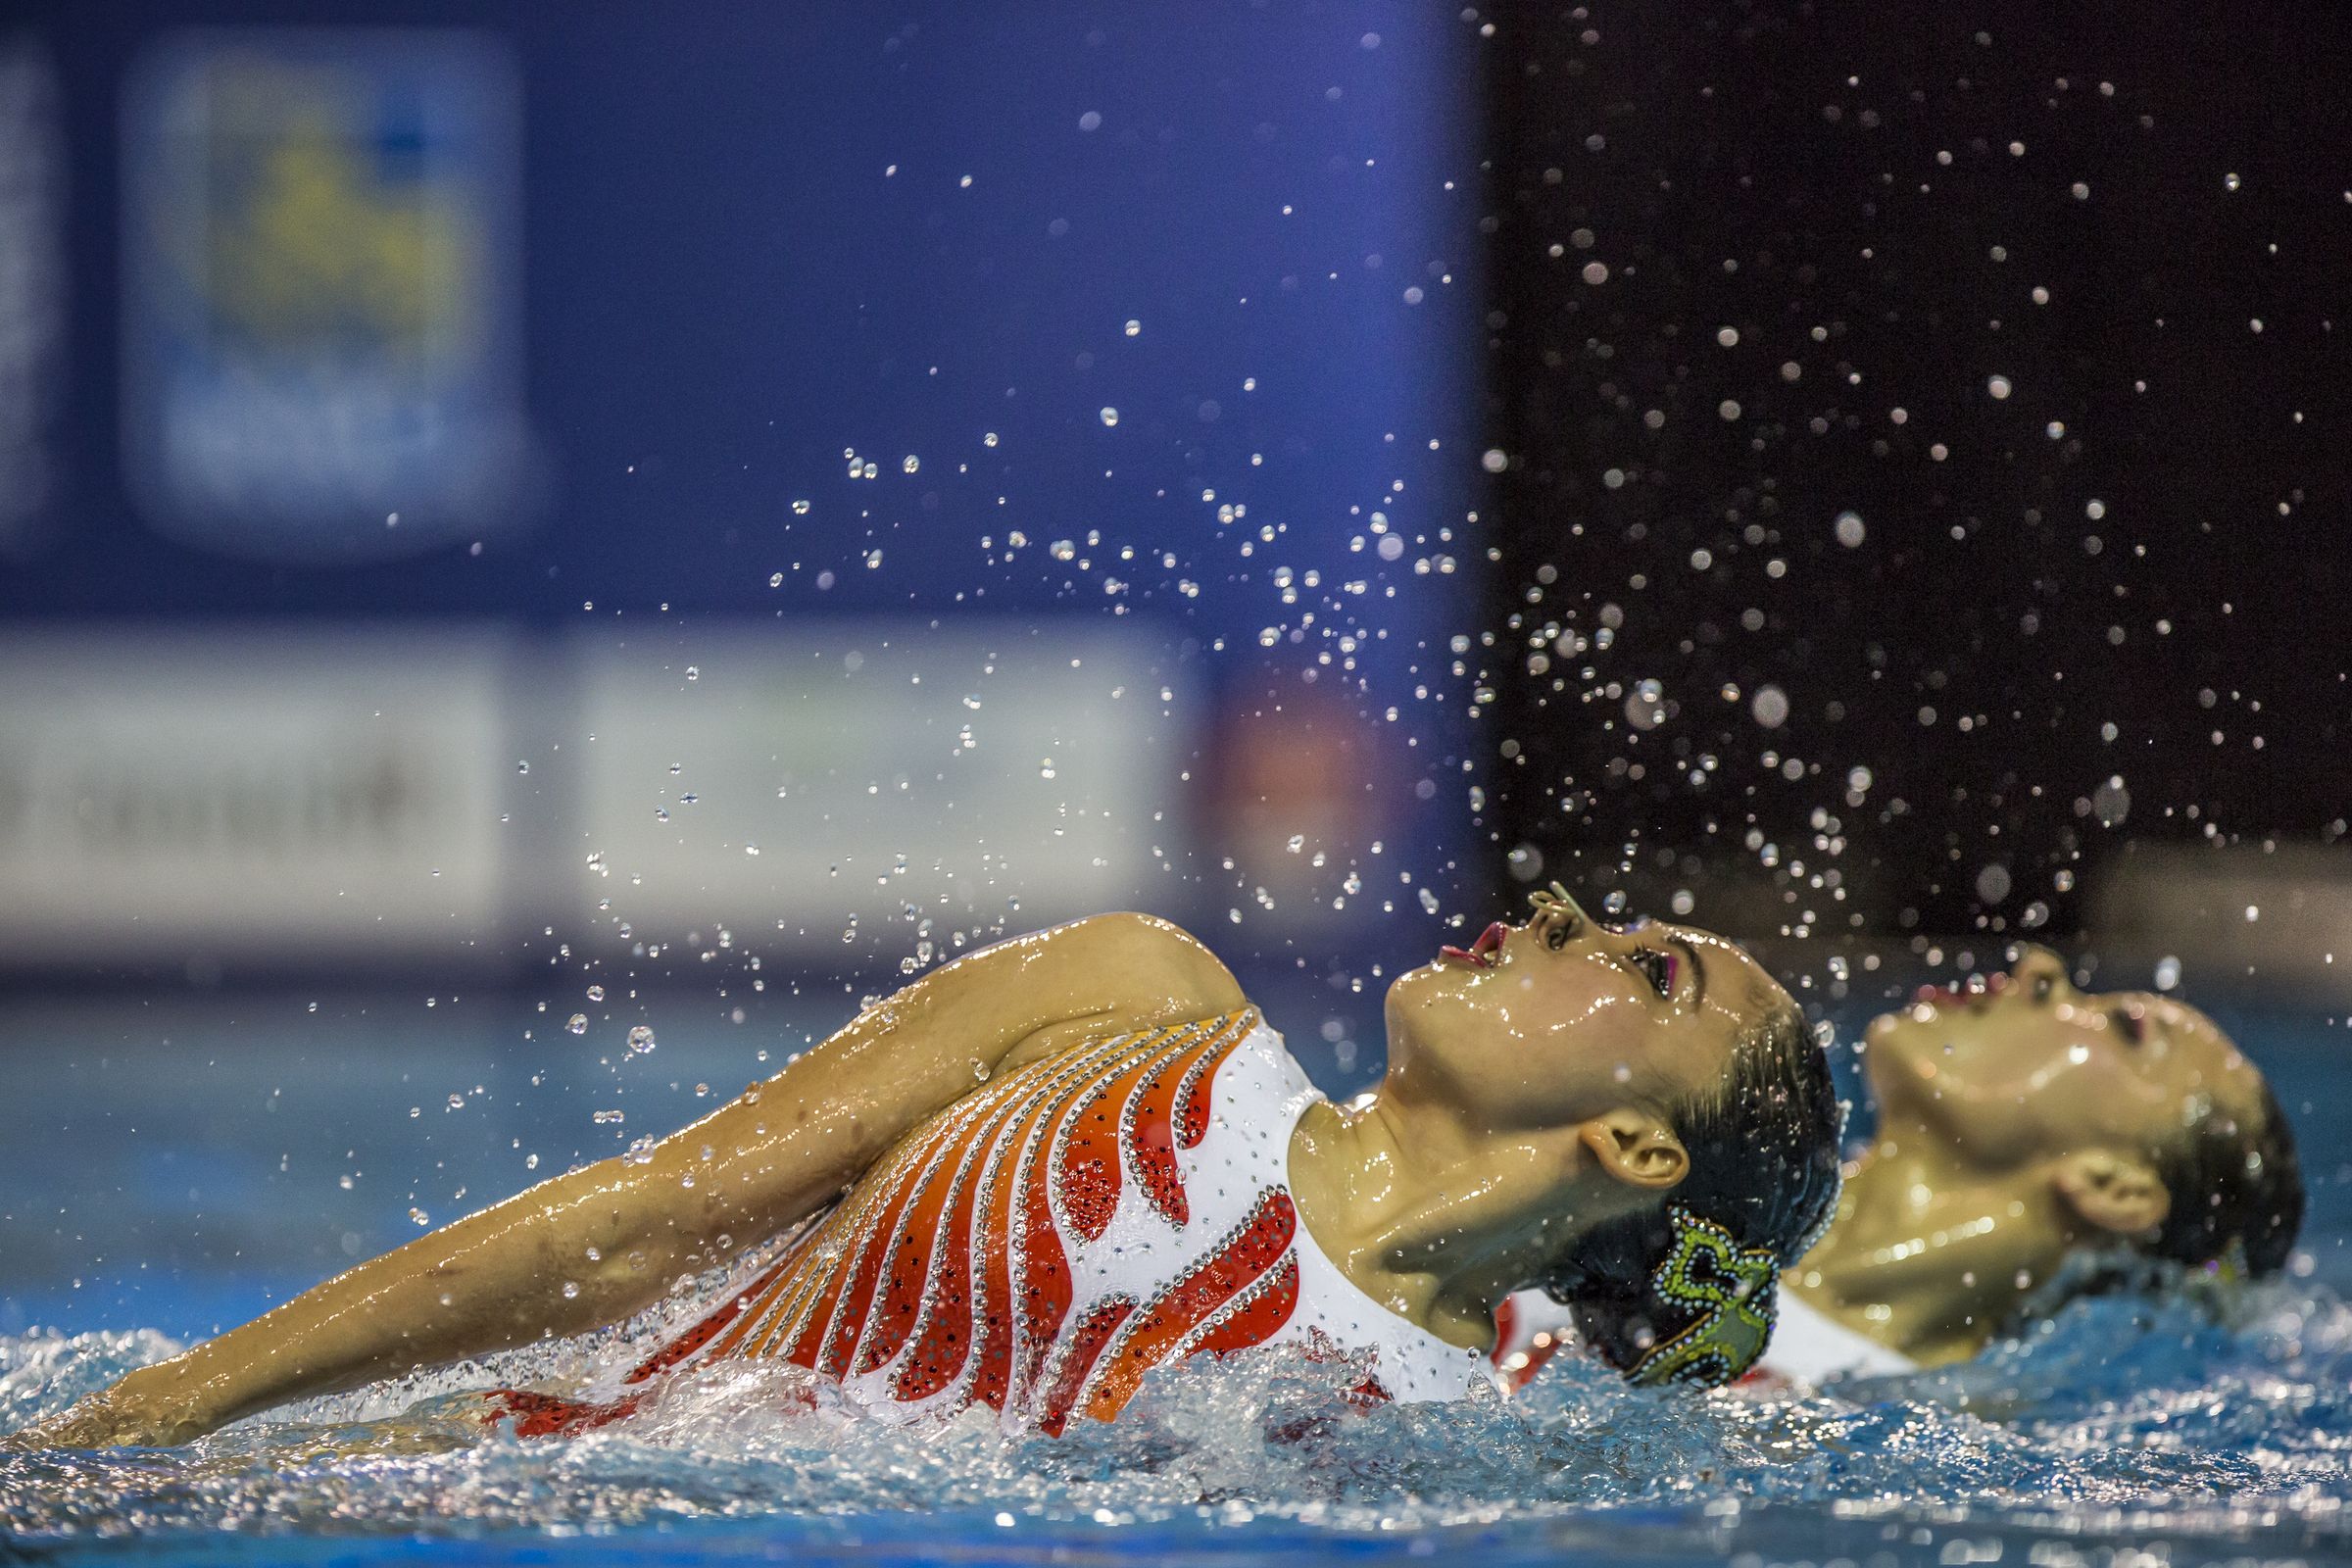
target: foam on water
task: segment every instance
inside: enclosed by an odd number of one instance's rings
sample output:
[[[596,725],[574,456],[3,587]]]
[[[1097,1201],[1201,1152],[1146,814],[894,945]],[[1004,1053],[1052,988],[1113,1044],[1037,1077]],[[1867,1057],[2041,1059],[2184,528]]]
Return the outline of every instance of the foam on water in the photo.
[[[1274,1351],[1160,1371],[1115,1426],[1078,1423],[1066,1439],[1005,1439],[982,1411],[920,1430],[887,1428],[845,1408],[798,1369],[736,1364],[684,1380],[640,1418],[567,1441],[518,1441],[480,1429],[478,1388],[610,1357],[646,1329],[533,1351],[258,1416],[183,1449],[0,1455],[0,1522],[18,1544],[72,1547],[133,1535],[151,1544],[211,1532],[489,1538],[526,1529],[693,1542],[709,1556],[746,1523],[760,1542],[813,1547],[852,1528],[918,1549],[958,1534],[987,1548],[1078,1530],[1097,1553],[1163,1552],[1171,1538],[1309,1552],[1477,1541],[1487,1562],[1560,1552],[1781,1556],[1984,1561],[1984,1549],[2061,1567],[2097,1544],[2163,1538],[2172,1563],[2234,1556],[2352,1557],[2352,1308],[2328,1294],[2273,1286],[2248,1294],[2228,1327],[2184,1301],[2115,1298],[2075,1302],[2042,1330],[1961,1368],[1775,1399],[1636,1391],[1591,1365],[1557,1362],[1519,1399],[1354,1410],[1344,1396],[1361,1374]],[[21,1426],[173,1348],[147,1333],[0,1339],[0,1425]]]

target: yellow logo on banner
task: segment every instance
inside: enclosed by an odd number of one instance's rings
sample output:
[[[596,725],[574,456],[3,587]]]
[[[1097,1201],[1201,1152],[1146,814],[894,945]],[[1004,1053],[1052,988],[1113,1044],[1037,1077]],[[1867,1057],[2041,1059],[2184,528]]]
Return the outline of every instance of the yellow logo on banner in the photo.
[[[429,338],[455,330],[454,316],[478,262],[458,212],[434,204],[416,181],[388,182],[321,114],[296,116],[257,147],[217,141],[212,153],[221,181],[237,193],[216,210],[204,273],[218,321],[272,346],[362,341],[378,350],[409,354],[426,353]],[[255,74],[239,74],[230,89],[261,87]],[[264,78],[282,86],[279,72]]]

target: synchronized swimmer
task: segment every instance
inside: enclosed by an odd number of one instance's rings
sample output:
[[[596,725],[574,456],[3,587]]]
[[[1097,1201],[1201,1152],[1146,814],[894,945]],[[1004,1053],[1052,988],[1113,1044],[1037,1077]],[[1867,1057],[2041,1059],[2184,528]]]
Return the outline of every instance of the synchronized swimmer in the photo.
[[[725,1355],[776,1356],[808,1367],[886,1417],[982,1403],[1023,1428],[1115,1414],[1144,1371],[1162,1361],[1272,1343],[1362,1358],[1364,1398],[1454,1398],[1486,1376],[1495,1307],[1512,1289],[1544,1279],[1583,1310],[1595,1348],[1637,1381],[1725,1381],[1745,1372],[1769,1339],[1780,1270],[1808,1250],[1836,1201],[1840,1112],[1825,1057],[1787,992],[1732,942],[1682,926],[1595,922],[1564,897],[1544,897],[1526,924],[1502,925],[1398,978],[1387,993],[1388,1071],[1377,1092],[1344,1112],[1324,1100],[1209,951],[1174,926],[1143,915],[1105,915],[995,945],[925,975],[641,1162],[611,1159],[557,1178],[343,1274],[242,1327],[122,1380],[30,1436],[56,1446],[178,1443],[283,1401],[609,1324],[655,1303],[670,1281],[805,1226],[782,1258],[613,1390],[500,1394],[501,1418],[542,1432],[620,1418],[675,1369]]]

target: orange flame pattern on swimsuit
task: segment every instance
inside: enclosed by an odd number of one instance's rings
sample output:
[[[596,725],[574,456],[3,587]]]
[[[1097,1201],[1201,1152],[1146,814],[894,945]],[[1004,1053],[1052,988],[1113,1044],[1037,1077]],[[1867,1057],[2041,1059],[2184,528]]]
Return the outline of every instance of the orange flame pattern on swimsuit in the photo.
[[[1219,1066],[1257,1024],[1252,1009],[1222,1017],[1092,1043],[1029,1063],[956,1102],[904,1139],[769,1268],[626,1376],[629,1384],[728,1355],[780,1357],[838,1382],[855,1381],[900,1403],[984,1404],[1057,1435],[1076,1412],[1107,1421],[1123,1407],[1152,1366],[1198,1352],[1223,1353],[1264,1343],[1287,1324],[1298,1298],[1298,1216],[1287,1190],[1265,1187],[1239,1227],[1216,1239],[1184,1239],[1185,1265],[1147,1298],[1116,1291],[1087,1302],[1073,1323],[1072,1246],[1102,1242],[1130,1192],[1179,1235],[1192,1221],[1177,1153],[1198,1148],[1210,1129],[1210,1086]],[[627,1413],[639,1396],[594,1406],[509,1392],[507,1409],[523,1435],[583,1430]]]

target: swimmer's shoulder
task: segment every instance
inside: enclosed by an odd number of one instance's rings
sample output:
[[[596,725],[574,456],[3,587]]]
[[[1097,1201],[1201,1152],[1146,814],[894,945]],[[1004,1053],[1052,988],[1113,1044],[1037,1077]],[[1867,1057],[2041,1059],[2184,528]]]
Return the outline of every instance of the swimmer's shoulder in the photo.
[[[1247,1002],[1239,982],[1218,957],[1199,939],[1171,921],[1148,913],[1121,911],[1092,916],[1066,927],[1100,952],[1104,961],[1126,972],[1139,999],[1155,1004],[1164,997],[1167,1006],[1192,1018],[1213,1016],[1238,1009]],[[1153,1005],[1154,1013],[1168,1009]]]
[[[1204,944],[1171,921],[1142,912],[1120,911],[1091,916],[1017,939],[1021,981],[1058,993],[1053,997],[1031,999],[1067,1021],[1027,1041],[1015,1055],[1026,1059],[1080,1040],[1217,1017],[1243,1009],[1248,1001],[1237,979]]]

